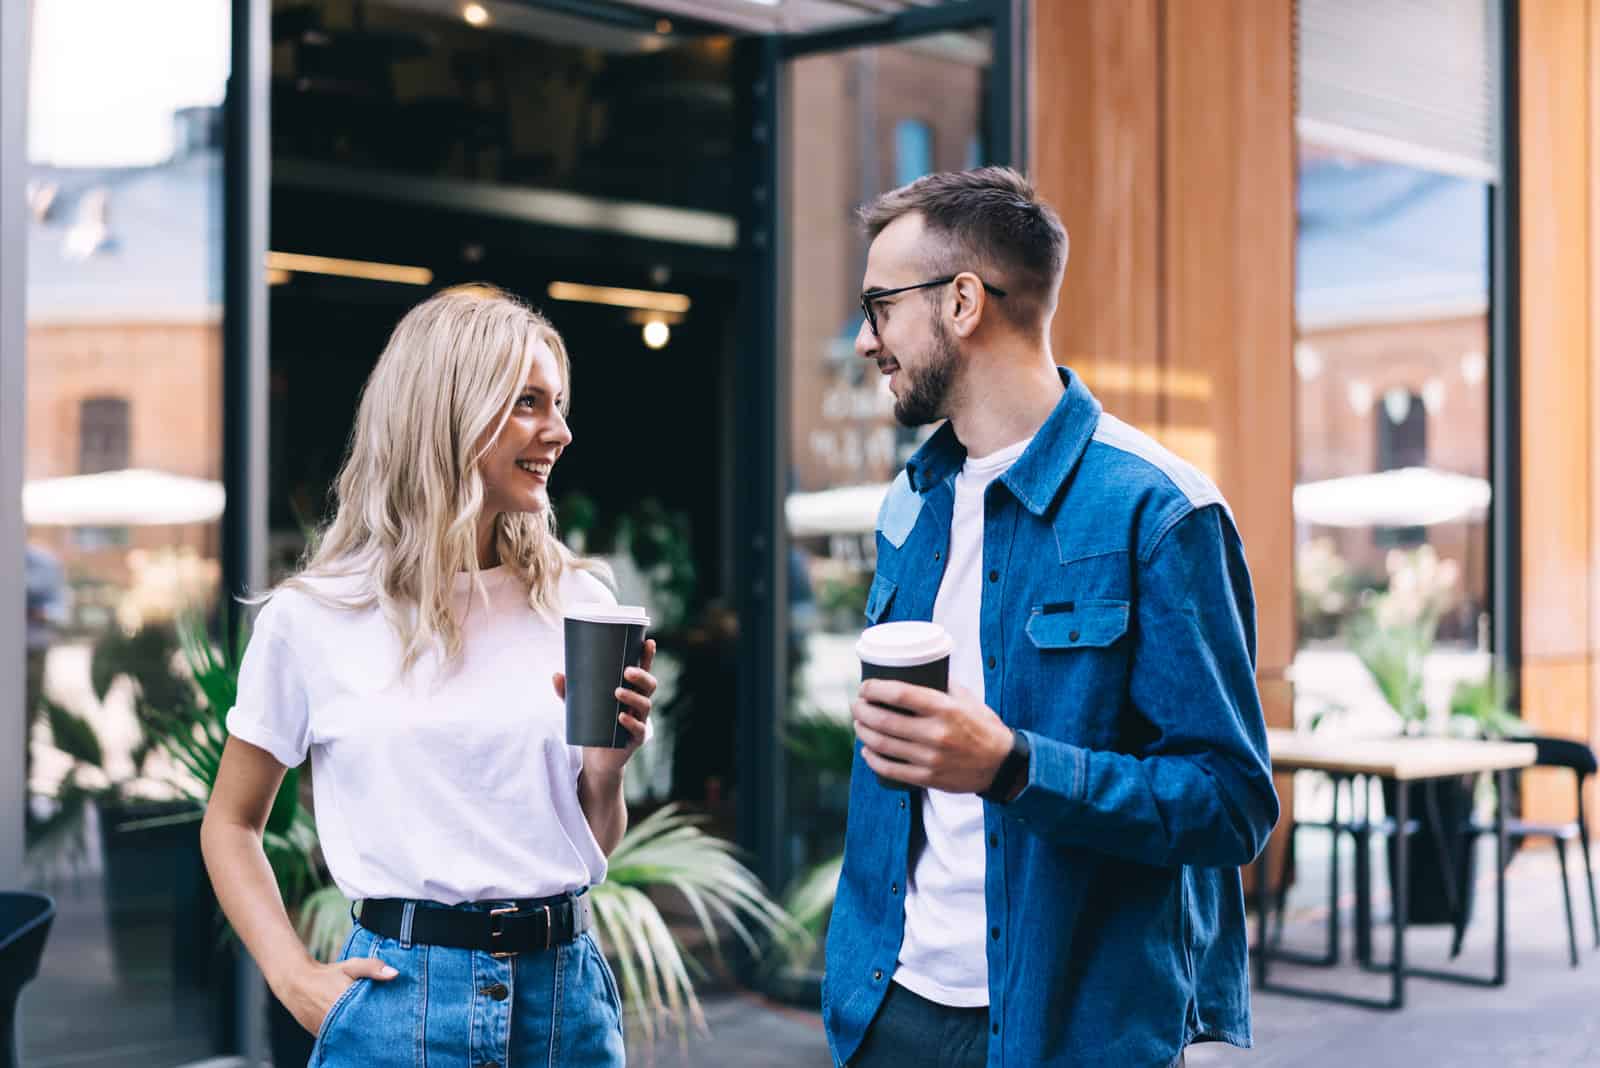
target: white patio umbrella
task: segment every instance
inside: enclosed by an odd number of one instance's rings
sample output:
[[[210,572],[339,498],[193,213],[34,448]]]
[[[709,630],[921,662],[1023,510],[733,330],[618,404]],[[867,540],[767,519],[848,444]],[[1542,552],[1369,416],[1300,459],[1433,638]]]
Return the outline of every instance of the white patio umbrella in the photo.
[[[1293,492],[1293,508],[1297,521],[1332,527],[1414,527],[1480,519],[1486,515],[1492,496],[1490,484],[1483,479],[1430,468],[1413,467],[1337,478],[1296,485]]]
[[[879,510],[889,487],[886,483],[842,487],[807,493],[791,493],[785,500],[785,512],[790,535],[796,537],[838,534],[869,534],[874,531]]]
[[[29,481],[23,484],[22,499],[24,521],[30,525],[67,526],[114,526],[175,525],[210,522],[222,515],[226,497],[222,483],[145,469],[128,469],[108,472]]]

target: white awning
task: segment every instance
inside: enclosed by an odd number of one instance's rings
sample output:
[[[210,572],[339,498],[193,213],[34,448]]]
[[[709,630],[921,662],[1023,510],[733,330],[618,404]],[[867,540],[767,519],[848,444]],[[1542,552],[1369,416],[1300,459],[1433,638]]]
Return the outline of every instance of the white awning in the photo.
[[[211,522],[222,516],[226,495],[221,482],[191,478],[154,470],[130,469],[109,472],[24,482],[22,494],[23,518],[28,525],[67,526],[104,526],[175,525]]]
[[[790,494],[785,500],[785,511],[790,537],[822,536],[836,534],[871,534],[875,529],[878,512],[889,487],[887,483],[841,487],[815,492]]]
[[[1481,519],[1487,514],[1493,491],[1485,479],[1428,468],[1413,467],[1306,483],[1294,487],[1293,506],[1297,521],[1332,527],[1415,527]]]

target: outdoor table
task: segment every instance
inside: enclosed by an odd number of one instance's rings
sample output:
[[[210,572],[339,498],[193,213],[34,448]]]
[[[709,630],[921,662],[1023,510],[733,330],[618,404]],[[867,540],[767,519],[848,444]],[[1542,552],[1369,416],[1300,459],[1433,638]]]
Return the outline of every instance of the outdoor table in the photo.
[[[1533,744],[1430,737],[1327,737],[1281,729],[1268,729],[1268,744],[1273,772],[1316,771],[1335,777],[1335,811],[1331,826],[1335,836],[1332,872],[1335,896],[1330,903],[1330,935],[1328,956],[1312,960],[1271,949],[1268,936],[1269,895],[1265,853],[1256,880],[1259,932],[1256,962],[1256,989],[1374,1008],[1399,1009],[1404,1006],[1405,979],[1415,977],[1486,986],[1504,986],[1506,969],[1505,867],[1508,847],[1505,820],[1506,772],[1534,765],[1537,753]],[[1496,894],[1494,971],[1492,977],[1406,967],[1405,935],[1408,918],[1409,793],[1404,784],[1472,774],[1494,774],[1496,795],[1493,829],[1496,842]],[[1272,956],[1320,965],[1337,964],[1337,856],[1338,852],[1337,783],[1340,778],[1369,777],[1396,783],[1393,821],[1395,841],[1392,962],[1381,970],[1392,973],[1392,991],[1387,1000],[1268,983],[1269,965]],[[1366,918],[1358,917],[1358,938]]]

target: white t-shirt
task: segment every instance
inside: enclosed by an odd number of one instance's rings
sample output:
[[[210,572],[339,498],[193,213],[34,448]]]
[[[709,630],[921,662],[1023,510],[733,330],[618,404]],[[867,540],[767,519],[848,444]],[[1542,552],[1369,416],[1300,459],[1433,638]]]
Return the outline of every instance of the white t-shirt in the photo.
[[[894,981],[926,999],[948,1006],[977,1007],[989,1004],[986,934],[984,803],[976,794],[927,790],[920,807],[926,840],[914,864],[906,892],[904,936]],[[984,458],[968,458],[955,481],[954,503],[946,566],[932,617],[952,635],[954,646],[950,663],[950,680],[982,698],[984,691],[980,622],[983,570],[984,492],[1027,449],[1031,437]]]
[[[564,624],[533,612],[521,583],[504,567],[480,572],[488,603],[458,574],[454,594],[465,634],[461,659],[445,671],[435,651],[422,656],[406,679],[400,676],[400,638],[377,608],[356,612],[325,604],[293,587],[276,593],[259,614],[241,666],[237,702],[226,719],[229,732],[293,767],[311,755],[317,830],[332,877],[347,898],[407,897],[450,904],[476,900],[550,896],[603,881],[607,864],[581,809],[576,788],[583,750],[566,744],[564,707],[551,682],[564,663]],[[562,603],[614,601],[610,591],[592,575],[568,569],[559,586]],[[339,590],[347,580],[318,579],[319,589]]]

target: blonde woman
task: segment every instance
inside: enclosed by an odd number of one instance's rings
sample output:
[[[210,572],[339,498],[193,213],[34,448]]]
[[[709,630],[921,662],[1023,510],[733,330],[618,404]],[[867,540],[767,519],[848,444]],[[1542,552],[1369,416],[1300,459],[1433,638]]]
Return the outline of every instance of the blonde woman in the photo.
[[[311,1065],[344,1068],[438,1065],[611,1065],[624,1063],[617,985],[591,935],[587,888],[600,881],[625,826],[623,767],[645,738],[651,709],[653,641],[618,693],[631,742],[623,749],[576,749],[565,744],[562,604],[613,600],[593,563],[575,557],[559,543],[547,489],[551,470],[572,438],[565,418],[570,394],[568,355],[550,322],[501,290],[465,285],[432,296],[401,319],[365,387],[347,460],[337,482],[337,511],[305,569],[274,592],[259,614],[241,668],[228,742],[201,834],[204,856],[221,906],[281,1002],[317,1039]],[[339,962],[321,965],[307,954],[289,921],[262,847],[262,830],[284,772],[311,756],[317,827],[331,875],[361,914]]]

